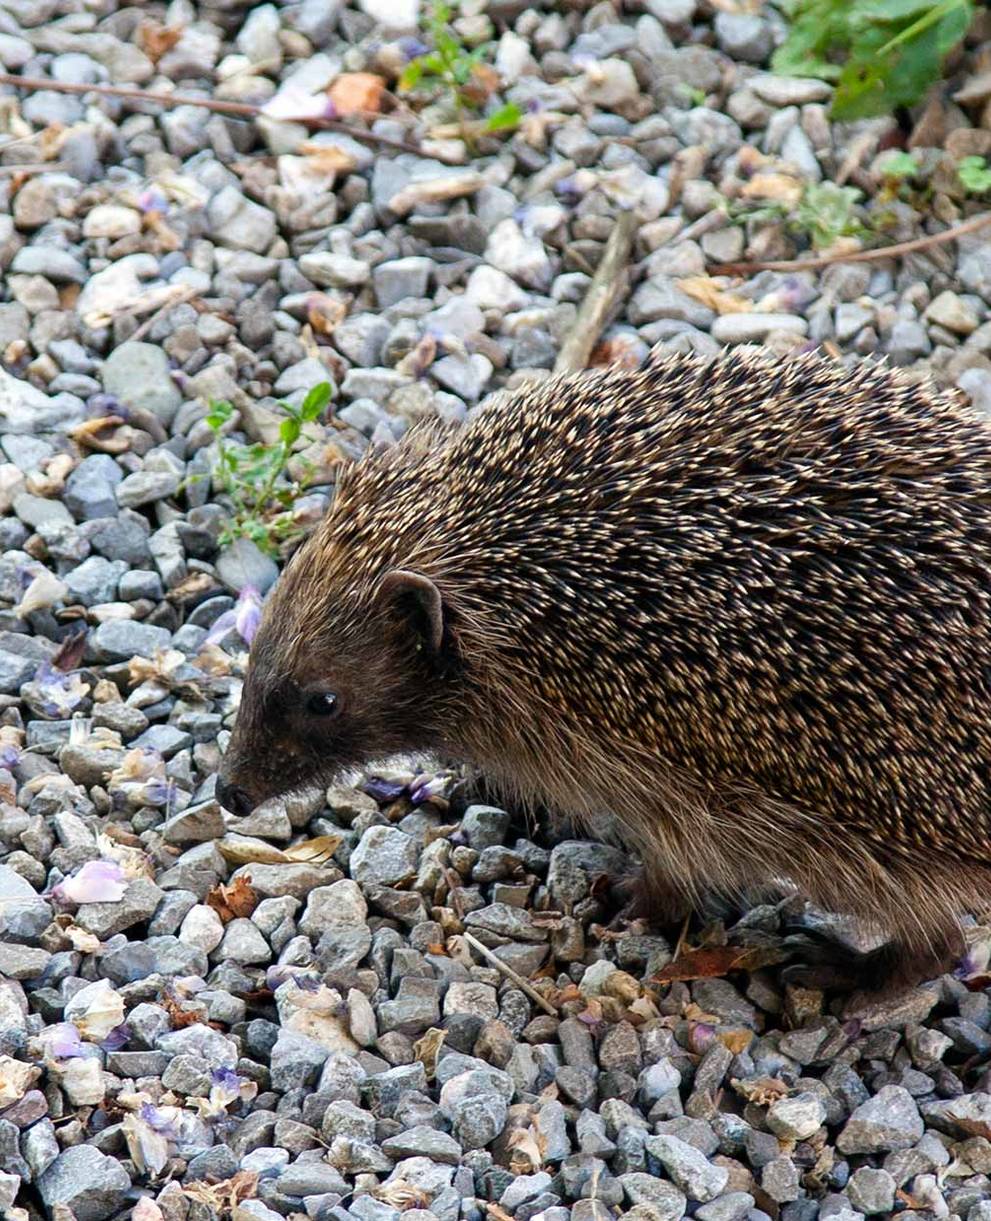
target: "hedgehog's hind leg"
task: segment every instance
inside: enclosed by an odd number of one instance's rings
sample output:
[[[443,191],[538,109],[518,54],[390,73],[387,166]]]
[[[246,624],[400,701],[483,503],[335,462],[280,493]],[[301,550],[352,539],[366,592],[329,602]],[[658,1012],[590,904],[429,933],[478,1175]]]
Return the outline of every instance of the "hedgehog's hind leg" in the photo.
[[[936,978],[952,968],[963,952],[963,940],[959,928],[944,933],[924,947],[896,938],[870,951],[860,951],[838,937],[821,931],[804,928],[786,939],[786,947],[796,952],[798,960],[782,970],[782,979],[788,983],[823,989],[863,992],[874,995],[888,995]]]

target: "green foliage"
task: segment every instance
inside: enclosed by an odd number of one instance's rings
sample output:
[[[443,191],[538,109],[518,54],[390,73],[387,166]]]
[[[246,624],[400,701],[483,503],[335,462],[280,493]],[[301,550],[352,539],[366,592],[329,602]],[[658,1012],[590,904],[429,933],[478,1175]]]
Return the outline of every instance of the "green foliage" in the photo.
[[[967,156],[962,159],[957,168],[958,179],[969,194],[983,194],[991,190],[991,167],[985,158],[978,156]]]
[[[842,187],[827,181],[820,183],[808,183],[793,215],[791,227],[808,234],[816,250],[831,247],[840,237],[860,235],[865,229],[855,212],[855,207],[862,193],[854,187]]]
[[[227,401],[212,401],[205,421],[216,436],[217,456],[214,478],[230,498],[233,509],[232,520],[220,542],[228,542],[235,537],[248,537],[268,554],[276,554],[280,544],[293,536],[297,528],[293,520],[291,506],[300,489],[288,478],[280,485],[280,477],[284,476],[294,445],[299,439],[306,424],[316,422],[329,404],[333,391],[331,384],[324,382],[311,389],[298,409],[285,401],[278,404],[284,416],[280,423],[278,444],[272,445],[261,442],[246,445],[230,444],[222,431],[234,414],[234,407]]]
[[[917,175],[922,167],[912,154],[901,151],[894,153],[885,160],[881,173],[883,178],[895,182],[899,182]]]
[[[975,12],[974,0],[789,0],[790,32],[771,60],[773,69],[781,74],[818,77],[836,83],[832,109],[833,118],[844,120],[878,116],[917,102],[940,77],[945,56],[964,38]]]
[[[484,45],[470,51],[464,46],[451,26],[452,9],[444,0],[435,0],[425,22],[425,33],[433,49],[412,59],[399,79],[399,91],[411,91],[432,83],[441,87],[450,97],[460,119],[464,118],[465,112],[478,110],[483,102],[472,88],[477,68],[484,62],[490,46]],[[522,119],[522,112],[515,103],[506,103],[484,119],[484,129],[492,133],[514,130]]]

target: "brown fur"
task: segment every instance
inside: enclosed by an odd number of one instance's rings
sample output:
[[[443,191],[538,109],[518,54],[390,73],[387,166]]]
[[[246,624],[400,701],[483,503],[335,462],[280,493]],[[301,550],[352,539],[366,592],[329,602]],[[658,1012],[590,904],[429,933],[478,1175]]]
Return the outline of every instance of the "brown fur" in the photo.
[[[708,363],[681,356],[650,361],[639,371],[603,371],[542,383],[457,429],[419,428],[393,450],[368,456],[344,475],[328,518],[290,563],[266,607],[223,777],[250,803],[393,751],[432,749],[472,761],[513,800],[534,801],[595,826],[598,814],[613,810],[645,865],[645,889],[675,909],[788,877],[826,908],[852,914],[892,936],[883,954],[861,963],[870,985],[914,980],[945,969],[962,948],[957,916],[979,908],[991,885],[991,428],[957,401],[875,365],[849,371],[814,356],[776,364],[733,355]],[[382,589],[384,575],[398,568],[428,578],[440,595],[442,626],[415,587]],[[340,694],[340,715],[328,721],[306,715],[300,692],[320,688]],[[441,648],[427,643],[441,625]]]

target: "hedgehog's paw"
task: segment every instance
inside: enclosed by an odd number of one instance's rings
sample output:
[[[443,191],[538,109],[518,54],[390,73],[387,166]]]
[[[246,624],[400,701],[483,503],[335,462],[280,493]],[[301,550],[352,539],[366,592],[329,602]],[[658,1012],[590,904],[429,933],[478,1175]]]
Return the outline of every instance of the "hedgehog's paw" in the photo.
[[[868,952],[858,950],[830,932],[802,927],[785,938],[784,946],[798,958],[781,972],[784,982],[804,987],[835,991],[856,992],[871,996],[887,996],[937,977],[948,969],[954,958],[951,935],[937,938],[936,945],[920,949],[894,939]]]

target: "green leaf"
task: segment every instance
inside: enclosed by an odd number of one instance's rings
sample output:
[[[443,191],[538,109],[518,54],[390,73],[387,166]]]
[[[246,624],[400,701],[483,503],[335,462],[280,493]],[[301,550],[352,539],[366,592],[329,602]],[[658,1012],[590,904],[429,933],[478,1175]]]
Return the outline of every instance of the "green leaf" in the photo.
[[[421,81],[425,70],[425,57],[418,57],[410,62],[400,76],[398,82],[399,91],[409,91],[415,88]]]
[[[307,422],[313,422],[319,418],[330,402],[334,391],[331,382],[323,382],[314,386],[305,397],[300,410],[300,417]]]
[[[886,159],[881,169],[881,173],[884,178],[894,180],[900,180],[912,177],[920,171],[920,165],[912,154],[899,150]]]
[[[974,194],[983,194],[991,189],[991,168],[985,158],[978,156],[969,156],[962,159],[957,168],[958,177],[961,183],[968,192]]]
[[[507,103],[502,106],[487,116],[484,129],[489,132],[498,132],[516,129],[523,117],[521,108],[516,103]]]
[[[279,431],[281,440],[287,446],[291,446],[298,440],[301,430],[301,425],[299,419],[289,418],[281,421]]]

